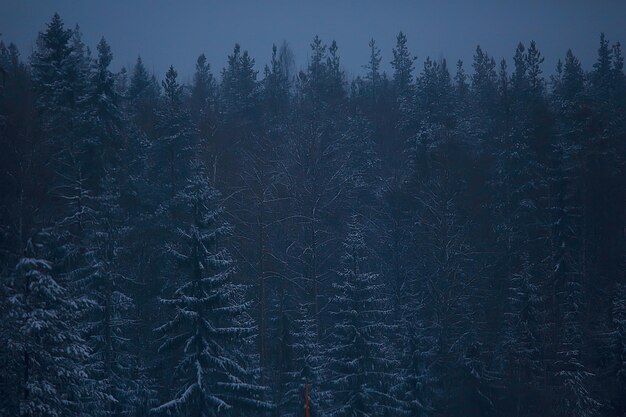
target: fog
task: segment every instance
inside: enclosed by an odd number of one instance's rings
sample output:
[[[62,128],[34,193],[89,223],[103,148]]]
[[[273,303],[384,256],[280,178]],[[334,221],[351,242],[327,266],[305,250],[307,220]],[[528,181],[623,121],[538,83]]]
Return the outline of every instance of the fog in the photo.
[[[477,43],[498,61],[502,58],[510,59],[518,42],[535,40],[546,58],[543,70],[550,73],[569,47],[585,63],[591,62],[596,52],[599,33],[603,30],[610,40],[626,39],[626,2],[616,0],[592,1],[510,1],[484,0],[479,2],[418,0],[372,1],[261,1],[241,0],[223,1],[197,0],[181,2],[156,0],[94,2],[65,0],[3,0],[0,4],[0,29],[4,40],[14,42],[25,55],[31,52],[38,31],[43,30],[51,15],[57,11],[69,27],[78,23],[83,29],[86,42],[93,47],[102,36],[106,37],[114,53],[114,67],[131,66],[139,53],[149,68],[162,77],[169,65],[175,64],[184,81],[192,75],[196,57],[203,52],[214,69],[221,69],[236,42],[249,51],[261,68],[269,60],[272,44],[287,40],[294,50],[299,68],[307,64],[312,38],[318,34],[326,43],[336,39],[339,46],[343,65],[348,75],[360,74],[368,56],[367,42],[373,37],[383,52],[383,68],[388,70],[395,37],[400,29],[407,35],[410,49],[421,63],[428,55],[433,59],[446,58],[450,63],[460,59],[469,63]]]

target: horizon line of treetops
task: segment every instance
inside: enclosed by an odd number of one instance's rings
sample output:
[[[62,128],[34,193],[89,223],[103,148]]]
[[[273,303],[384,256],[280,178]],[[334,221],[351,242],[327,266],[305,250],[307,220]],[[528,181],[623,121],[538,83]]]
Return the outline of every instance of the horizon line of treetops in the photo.
[[[93,57],[77,29],[71,30],[56,13],[38,37],[34,53],[24,62],[14,44],[0,46],[0,414],[25,417],[200,417],[235,416],[294,417],[304,415],[306,383],[310,417],[418,416],[423,417],[585,417],[626,415],[626,78],[620,43],[612,45],[601,33],[597,59],[588,72],[569,49],[548,80],[541,73],[544,60],[535,42],[515,48],[510,69],[477,46],[469,74],[459,61],[453,74],[445,60],[425,60],[419,72],[402,31],[397,36],[389,75],[381,69],[381,53],[372,39],[365,74],[348,81],[342,68],[337,44],[314,38],[307,67],[297,72],[288,46],[273,47],[271,59],[260,77],[253,58],[236,44],[218,78],[202,54],[190,85],[181,83],[172,65],[160,83],[139,58],[133,68],[111,71],[111,47],[102,38]]]
[[[286,66],[282,69],[292,75],[291,82],[306,76],[306,72],[301,70],[294,74],[295,68],[294,54],[285,39],[279,46],[273,43],[272,48],[273,59],[280,56],[280,64]],[[380,72],[380,64],[382,60],[380,56],[381,51],[376,45],[375,39],[371,38],[368,45],[370,49],[370,61],[361,68],[379,73],[382,78],[386,78],[388,74],[384,71]],[[255,64],[255,59],[249,56],[248,51],[244,49],[242,54],[240,43],[235,41],[232,56],[241,54],[243,59],[252,69]],[[209,71],[211,66],[203,52],[196,59],[196,69],[202,67]],[[427,56],[424,62],[425,67],[435,63],[447,69],[447,58],[440,58],[436,61]],[[476,56],[485,56],[492,66],[496,67],[495,58],[489,56],[478,43],[476,47]],[[310,45],[313,51],[320,46],[327,48],[317,34]],[[338,60],[338,45],[334,39],[328,48],[329,52]],[[148,72],[139,53],[134,67],[141,67],[143,71]],[[406,45],[407,39],[403,31],[399,31],[395,42],[402,42]],[[563,62],[559,59],[554,69],[557,74],[562,70]],[[457,70],[462,71],[464,63],[462,59],[458,59],[455,64]],[[617,41],[613,46],[621,57],[621,42]],[[501,69],[508,67],[506,58],[502,58],[499,64]],[[355,75],[354,80],[349,83],[359,83],[362,79],[363,75]],[[122,66],[118,72],[125,75],[128,71],[127,66]],[[154,78],[157,89],[160,81],[154,72],[150,75]],[[82,37],[78,23],[74,29],[77,36]],[[271,63],[264,66],[264,75],[270,71]],[[525,45],[520,40],[517,49],[525,49]],[[417,55],[411,55],[407,48],[410,59],[417,61]],[[532,48],[537,48],[536,42],[531,39],[530,44]],[[175,65],[171,64],[167,71],[176,71]],[[605,34],[600,32],[601,42],[604,42]],[[10,47],[17,52],[17,47],[10,42]],[[394,58],[390,63],[395,69],[395,51]],[[572,50],[568,49],[565,56],[573,54]],[[106,43],[104,35],[99,42]],[[86,51],[89,55],[91,49],[87,47]],[[375,68],[371,67],[376,60]],[[223,68],[222,75],[227,68]],[[58,12],[53,15],[58,16]],[[166,76],[167,72],[162,75]]]

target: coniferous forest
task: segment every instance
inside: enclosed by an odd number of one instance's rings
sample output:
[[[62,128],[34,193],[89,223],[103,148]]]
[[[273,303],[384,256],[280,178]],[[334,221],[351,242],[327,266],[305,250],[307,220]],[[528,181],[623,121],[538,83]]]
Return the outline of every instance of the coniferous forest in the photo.
[[[212,68],[204,55],[199,55],[192,81],[184,84],[173,65],[165,74],[152,74],[140,58],[129,69],[111,70],[112,52],[104,38],[92,49],[56,14],[39,35],[32,54],[24,57],[13,44],[0,43],[0,415],[25,417],[176,416],[421,416],[625,416],[626,410],[626,78],[620,45],[598,33],[597,60],[582,64],[571,51],[565,51],[556,68],[545,68],[539,44],[523,41],[506,61],[497,62],[478,45],[470,63],[415,58],[402,31],[392,51],[389,74],[374,39],[361,76],[346,77],[337,42],[312,38],[307,65],[297,69],[287,43],[268,48],[269,64],[261,69],[242,47],[235,45],[224,69]]]

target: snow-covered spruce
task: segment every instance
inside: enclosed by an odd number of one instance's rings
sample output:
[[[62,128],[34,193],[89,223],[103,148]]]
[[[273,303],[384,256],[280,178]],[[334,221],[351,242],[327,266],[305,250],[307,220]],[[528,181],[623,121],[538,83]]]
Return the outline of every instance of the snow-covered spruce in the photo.
[[[246,357],[248,347],[244,341],[255,331],[245,314],[248,306],[242,299],[242,289],[231,282],[233,267],[230,255],[222,245],[224,239],[230,232],[230,227],[220,220],[220,209],[217,205],[218,192],[209,186],[206,176],[199,174],[190,179],[184,189],[177,193],[168,208],[177,219],[179,226],[175,234],[166,242],[164,254],[171,261],[170,280],[176,287],[170,295],[160,300],[171,313],[167,322],[157,328],[157,332],[162,334],[160,352],[171,352],[175,362],[172,377],[175,381],[171,399],[155,408],[154,412],[174,412],[180,415],[208,417],[227,410],[270,409],[270,404],[262,399],[264,388],[256,384],[251,361]]]
[[[332,392],[332,403],[324,415],[333,416],[355,416],[382,415],[387,407],[397,405],[395,400],[387,394],[391,376],[391,368],[394,362],[385,351],[387,333],[392,327],[385,323],[385,317],[390,314],[382,286],[378,281],[378,275],[368,271],[367,256],[368,252],[361,226],[357,218],[353,216],[349,225],[349,231],[344,243],[345,252],[342,258],[342,268],[338,275],[338,281],[334,286],[337,294],[332,298],[332,313],[335,318],[335,323],[330,331],[329,343],[326,350],[328,369],[328,377],[327,389]]]
[[[9,299],[10,312],[8,318],[11,330],[7,342],[11,360],[8,366],[14,369],[19,377],[15,391],[19,405],[19,415],[34,417],[56,417],[80,415],[91,415],[85,409],[91,394],[88,390],[89,380],[84,366],[90,353],[76,326],[76,317],[85,307],[80,299],[76,299],[51,275],[52,267],[49,261],[38,256],[43,245],[28,240],[24,253],[17,264],[10,285],[12,290]]]
[[[314,307],[310,304],[302,304],[294,314],[293,329],[289,346],[292,351],[292,368],[286,374],[285,392],[283,396],[281,405],[282,417],[296,417],[302,414],[302,410],[306,395],[308,390],[308,400],[310,417],[322,416],[329,397],[323,388],[325,357],[322,345],[318,339],[317,322],[313,316]]]

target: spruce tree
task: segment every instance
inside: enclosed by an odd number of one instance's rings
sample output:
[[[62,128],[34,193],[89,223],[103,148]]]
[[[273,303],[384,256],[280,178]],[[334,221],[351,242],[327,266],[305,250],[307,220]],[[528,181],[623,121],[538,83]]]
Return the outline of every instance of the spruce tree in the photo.
[[[130,111],[130,116],[137,128],[150,139],[156,137],[157,114],[160,92],[160,86],[155,77],[148,72],[140,56],[138,57],[130,76],[130,81],[128,91],[128,96]]]
[[[228,65],[222,72],[222,79],[220,88],[221,100],[223,107],[224,116],[234,122],[245,124],[253,122],[258,114],[258,91],[257,72],[254,68],[255,62],[246,50],[242,52],[239,44],[236,44],[231,55],[228,58]]]
[[[364,67],[367,71],[364,79],[369,85],[370,95],[373,101],[375,100],[378,94],[381,87],[381,79],[382,75],[380,69],[381,59],[382,61],[380,49],[376,45],[374,40],[372,37],[368,45],[370,49],[370,56],[368,64]]]
[[[210,186],[201,171],[188,180],[187,185],[175,195],[168,207],[178,218],[178,232],[172,234],[165,244],[165,255],[171,264],[171,279],[173,290],[160,302],[171,311],[165,323],[155,330],[162,335],[159,352],[171,351],[175,365],[173,369],[174,389],[169,400],[154,409],[155,413],[170,410],[177,415],[216,416],[221,410],[230,410],[235,415],[243,414],[246,407],[257,410],[269,408],[269,404],[262,399],[263,388],[255,383],[254,367],[245,340],[254,332],[247,318],[247,304],[242,299],[242,289],[232,282],[233,266],[231,257],[223,245],[224,240],[230,233],[230,227],[220,219],[220,208],[217,203],[218,193]]]
[[[550,294],[554,314],[550,327],[554,352],[554,393],[561,399],[556,402],[557,415],[593,415],[601,406],[592,393],[593,377],[585,360],[583,314],[586,304],[592,300],[582,298],[582,292],[585,287],[584,244],[579,237],[585,233],[575,219],[584,211],[584,197],[587,192],[585,183],[587,150],[585,130],[586,120],[580,117],[580,108],[583,104],[585,93],[583,72],[577,59],[568,51],[564,65],[555,78],[554,93],[555,106],[562,133],[555,142],[554,151],[558,162],[555,166],[552,178],[553,203],[551,208],[552,222],[551,232],[552,236],[553,290]]]
[[[200,120],[203,118],[208,117],[208,113],[214,103],[216,92],[216,84],[209,64],[205,55],[201,54],[197,59],[196,63],[196,67],[191,88],[190,103],[191,111],[195,120]]]
[[[393,50],[393,59],[391,63],[394,71],[393,76],[393,80],[397,96],[403,97],[410,92],[413,80],[414,62],[416,58],[412,56],[408,49],[407,39],[403,32],[399,32],[396,39],[396,45]]]
[[[328,363],[328,388],[332,393],[333,401],[326,413],[330,416],[363,416],[380,414],[389,406],[396,402],[386,393],[390,383],[390,368],[393,363],[386,350],[386,337],[391,328],[386,322],[386,317],[390,312],[377,274],[368,271],[368,250],[362,228],[354,216],[350,223],[347,237],[344,242],[344,254],[342,258],[342,268],[334,285],[336,292],[332,299],[332,313],[335,318],[330,334],[329,342],[326,352]]]
[[[289,345],[293,353],[292,363],[285,375],[285,392],[280,405],[284,416],[291,416],[295,417],[301,415],[306,402],[305,396],[308,390],[308,400],[310,416],[314,417],[321,416],[328,404],[328,400],[333,394],[327,391],[324,385],[325,377],[325,362],[326,358],[322,344],[318,341],[316,325],[316,321],[311,315],[314,310],[312,305],[303,303],[293,314],[294,318],[292,324],[293,328]]]
[[[183,86],[177,81],[177,72],[171,65],[162,84],[163,94],[157,114],[158,119],[157,126],[157,136],[152,143],[150,151],[151,155],[149,170],[151,180],[158,184],[165,185],[164,190],[158,189],[164,187],[155,187],[155,203],[165,201],[174,196],[185,184],[187,178],[191,175],[190,162],[193,158],[194,145],[193,141],[196,132],[189,111],[184,107],[183,98]]]
[[[22,255],[15,267],[10,283],[11,295],[9,299],[10,311],[7,317],[11,327],[7,342],[13,361],[9,366],[18,370],[15,390],[16,400],[19,404],[19,415],[32,417],[41,416],[66,416],[91,415],[95,410],[89,407],[95,394],[89,391],[90,383],[85,365],[90,352],[76,325],[78,316],[85,307],[84,302],[77,299],[52,276],[53,268],[51,263],[41,256],[44,246],[41,241],[29,239]],[[45,239],[45,233],[39,235],[36,239]]]

